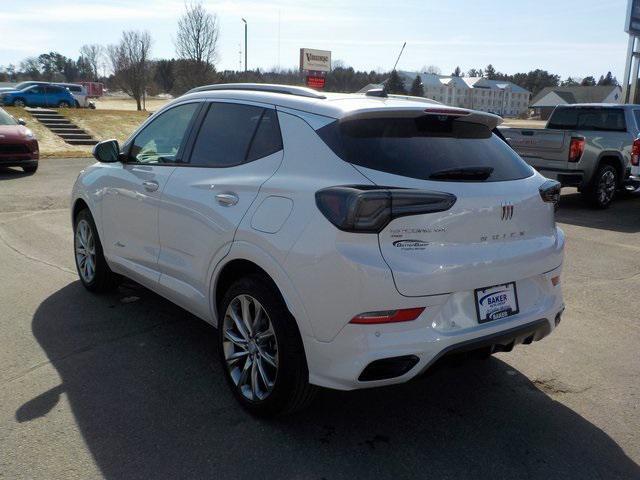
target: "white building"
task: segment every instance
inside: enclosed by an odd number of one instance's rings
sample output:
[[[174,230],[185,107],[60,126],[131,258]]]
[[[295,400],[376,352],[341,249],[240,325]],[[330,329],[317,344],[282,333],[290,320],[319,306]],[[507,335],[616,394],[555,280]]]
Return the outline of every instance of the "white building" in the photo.
[[[546,87],[531,100],[531,107],[540,118],[544,120],[548,119],[550,115],[556,106],[580,103],[620,103],[622,100],[622,90],[620,86],[616,85],[609,86],[583,86],[561,87]]]
[[[447,105],[467,108],[495,113],[504,116],[514,117],[527,113],[530,99],[532,93],[525,89],[508,81],[491,80],[481,77],[461,77],[443,76],[434,74],[400,71],[399,73],[408,91],[417,74],[419,75],[424,89],[424,96]]]

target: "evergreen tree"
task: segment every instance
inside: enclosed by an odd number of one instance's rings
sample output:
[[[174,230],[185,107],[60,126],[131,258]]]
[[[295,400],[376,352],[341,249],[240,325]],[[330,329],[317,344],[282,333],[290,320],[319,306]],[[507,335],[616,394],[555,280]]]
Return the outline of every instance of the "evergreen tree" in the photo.
[[[617,85],[618,83],[616,78],[612,76],[612,75],[611,71],[607,72],[606,76],[601,76],[597,84],[599,86],[610,86]]]
[[[416,76],[411,86],[410,91],[410,95],[423,97],[424,95],[424,89],[419,75],[416,75]]]
[[[390,75],[386,82],[386,92],[393,94],[407,94],[406,88],[402,79],[399,75],[396,70],[393,70]]]
[[[458,65],[452,74],[453,77],[460,77],[462,76],[462,72],[459,66]]]
[[[588,76],[584,78],[581,83],[581,86],[595,86],[596,84],[595,78],[592,76]]]
[[[485,78],[489,79],[490,80],[494,80],[498,78],[498,75],[495,69],[492,64],[489,64],[485,69],[484,74]]]
[[[571,77],[568,77],[566,80],[561,82],[561,86],[566,87],[578,86],[579,84],[579,82],[578,82]]]

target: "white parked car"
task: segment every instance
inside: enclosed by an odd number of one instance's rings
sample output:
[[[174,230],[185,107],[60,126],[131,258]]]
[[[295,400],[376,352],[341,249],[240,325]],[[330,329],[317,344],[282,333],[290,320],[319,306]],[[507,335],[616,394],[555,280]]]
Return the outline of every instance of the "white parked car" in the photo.
[[[98,143],[93,153],[100,162],[82,171],[74,186],[72,204],[76,262],[81,281],[90,292],[113,288],[121,275],[129,277],[218,327],[218,349],[229,385],[241,404],[256,414],[271,415],[305,406],[318,386],[347,390],[405,382],[429,369],[438,359],[473,350],[488,354],[542,339],[558,325],[564,307],[560,282],[565,237],[553,220],[560,184],[540,176],[492,131],[501,120],[494,115],[449,107],[422,100],[389,96],[379,91],[366,94],[323,94],[301,87],[243,84],[200,87],[173,101],[154,114],[120,147],[115,140]]]
[[[56,83],[55,85],[61,86],[68,89],[73,96],[77,103],[76,106],[80,108],[91,108],[92,106],[91,101],[90,103],[88,92],[86,87],[80,84],[66,83]]]

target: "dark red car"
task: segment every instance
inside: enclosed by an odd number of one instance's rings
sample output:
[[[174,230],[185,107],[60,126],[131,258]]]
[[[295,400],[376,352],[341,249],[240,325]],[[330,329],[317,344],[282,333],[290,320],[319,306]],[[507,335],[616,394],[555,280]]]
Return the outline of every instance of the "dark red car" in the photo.
[[[16,120],[4,110],[0,107],[0,167],[20,167],[27,173],[33,173],[38,169],[39,149],[38,142],[31,130],[26,127],[23,120]]]

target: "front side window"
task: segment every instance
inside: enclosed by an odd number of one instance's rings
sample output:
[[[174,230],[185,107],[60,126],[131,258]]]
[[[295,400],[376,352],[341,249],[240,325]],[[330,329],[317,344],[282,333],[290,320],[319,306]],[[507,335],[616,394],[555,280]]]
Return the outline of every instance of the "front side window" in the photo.
[[[190,162],[193,165],[218,168],[235,166],[267,156],[282,149],[282,145],[276,112],[272,110],[250,105],[230,103],[212,103],[203,121],[192,151]]]
[[[200,104],[196,103],[189,103],[174,107],[162,113],[148,124],[136,137],[131,146],[128,161],[134,163],[154,164],[171,163],[180,161],[179,155],[192,119]]]

